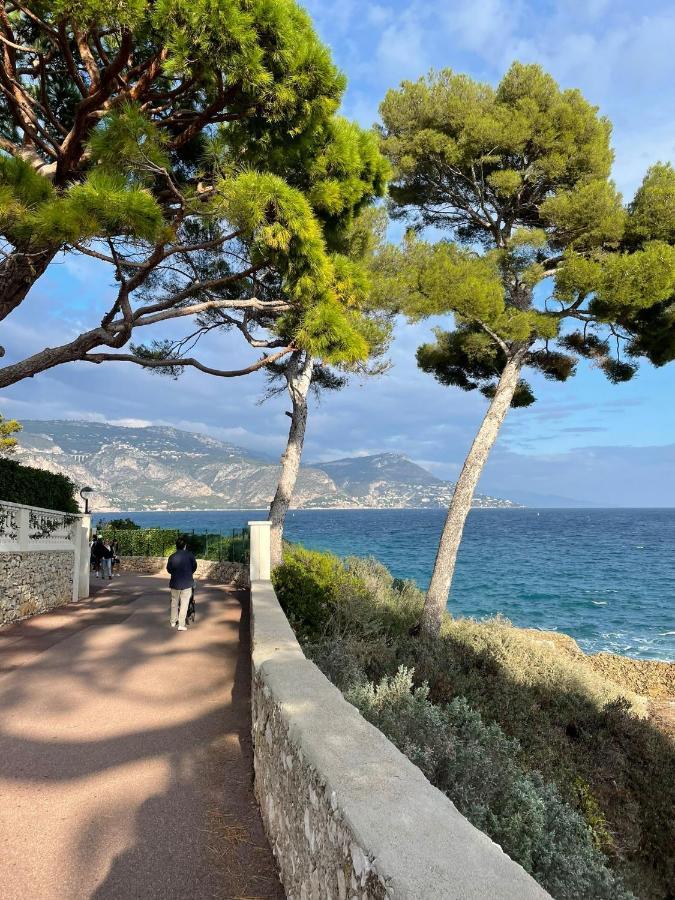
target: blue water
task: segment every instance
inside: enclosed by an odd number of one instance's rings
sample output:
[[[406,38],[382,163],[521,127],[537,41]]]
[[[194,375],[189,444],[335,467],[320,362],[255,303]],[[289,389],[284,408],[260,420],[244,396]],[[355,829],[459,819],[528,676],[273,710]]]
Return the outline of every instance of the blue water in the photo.
[[[479,618],[501,613],[518,626],[560,631],[572,635],[586,652],[605,650],[634,657],[675,661],[675,510],[481,509],[470,512],[461,546],[449,606],[452,613]],[[302,510],[289,513],[285,536],[310,548],[331,550],[339,555],[372,555],[384,563],[396,577],[413,579],[424,589],[428,583],[444,518],[443,510]],[[227,511],[223,512],[142,512],[129,514],[138,524],[222,532],[244,525],[248,520],[265,518],[265,512]]]

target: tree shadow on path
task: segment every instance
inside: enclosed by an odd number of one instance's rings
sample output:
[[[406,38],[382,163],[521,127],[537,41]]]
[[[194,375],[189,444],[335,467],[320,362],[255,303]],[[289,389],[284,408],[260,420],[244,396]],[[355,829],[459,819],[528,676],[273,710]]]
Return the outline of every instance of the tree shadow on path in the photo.
[[[109,595],[99,594],[91,625],[123,625],[121,630],[72,625],[69,634],[26,666],[7,675],[0,698],[9,715],[0,731],[0,780],[20,796],[34,784],[34,828],[39,834],[42,815],[63,796],[63,814],[74,830],[67,851],[68,884],[33,894],[45,900],[90,897],[98,900],[236,898],[280,898],[284,897],[253,794],[250,720],[249,594],[202,583],[196,627],[183,636],[169,630],[164,620],[166,596],[149,578],[147,589],[137,590],[138,581],[129,584],[129,596],[122,600],[123,585],[115,584]],[[36,852],[40,841],[24,820],[23,853]],[[55,708],[54,728],[35,714],[35,700]],[[28,884],[7,884],[0,892],[7,897],[27,896]],[[76,792],[88,791],[86,816],[78,816]],[[55,681],[54,702],[39,699],[41,690]],[[58,697],[58,675],[70,686],[71,696]],[[108,701],[113,719],[108,733],[105,715]],[[73,740],[64,729],[64,722],[73,722]],[[99,719],[84,721],[92,706]],[[36,860],[36,872],[47,879]]]

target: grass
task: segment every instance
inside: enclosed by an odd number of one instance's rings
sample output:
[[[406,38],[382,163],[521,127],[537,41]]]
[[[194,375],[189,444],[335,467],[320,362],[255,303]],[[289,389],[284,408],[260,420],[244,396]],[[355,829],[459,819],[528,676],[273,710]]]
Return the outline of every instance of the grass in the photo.
[[[574,643],[515,628],[501,618],[483,622],[445,617],[439,639],[427,641],[408,635],[419,619],[424,595],[410,582],[397,581],[376,560],[340,559],[295,547],[287,550],[284,563],[273,575],[279,598],[307,653],[348,696],[362,699],[357,704],[364,714],[375,716],[372,691],[382,690],[401,705],[405,689],[392,693],[392,680],[408,672],[412,701],[419,690],[430,709],[419,716],[441,712],[451,737],[441,770],[447,772],[458,742],[470,743],[468,724],[464,734],[446,720],[453,704],[461,700],[470,715],[480,717],[480,728],[499,730],[466,751],[471,758],[489,758],[495,740],[509,758],[508,779],[489,796],[472,795],[463,808],[465,814],[500,842],[558,898],[635,896],[649,900],[664,900],[675,895],[674,828],[672,812],[675,807],[675,757],[673,743],[647,719],[647,701],[628,687],[653,682],[642,665],[638,679],[630,666],[583,656]],[[521,792],[525,809],[556,809],[557,820],[568,823],[555,849],[547,848],[541,819],[526,816],[507,840],[502,836],[516,813],[511,798]],[[439,756],[432,730],[416,723],[406,739],[390,729],[389,738],[415,748],[411,754]],[[580,881],[569,872],[560,880],[544,861],[553,853],[560,860],[575,854],[589,879]],[[463,789],[456,779],[445,782],[432,765],[425,773],[456,802]],[[483,800],[492,818],[482,819],[475,811]],[[658,684],[667,683],[666,670],[659,670]],[[533,853],[524,849],[533,841],[539,849]],[[427,735],[421,743],[413,739],[421,733]],[[609,675],[622,672],[618,681]]]

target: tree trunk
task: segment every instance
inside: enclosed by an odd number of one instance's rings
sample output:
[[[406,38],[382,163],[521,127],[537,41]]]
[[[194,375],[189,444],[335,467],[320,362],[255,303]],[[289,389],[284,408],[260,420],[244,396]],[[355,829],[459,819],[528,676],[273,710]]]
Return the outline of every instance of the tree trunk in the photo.
[[[282,553],[283,531],[286,516],[297,480],[304,442],[308,410],[307,396],[311,382],[314,360],[310,355],[295,351],[292,356],[286,372],[287,384],[292,403],[291,423],[286,448],[281,458],[281,469],[277,489],[270,507],[269,519],[272,523],[271,532],[271,565],[272,569],[282,563]]]
[[[15,250],[0,263],[0,321],[6,317],[17,307],[21,304],[34,284],[44,273],[55,256],[57,251],[51,248],[31,253]]]
[[[431,580],[425,600],[421,623],[421,632],[428,636],[435,636],[439,634],[443,613],[446,607],[454,572],[457,554],[467,516],[469,512],[476,487],[489,454],[508,411],[518,383],[523,361],[522,353],[509,359],[502,373],[493,399],[466,458],[455,488],[441,537]]]

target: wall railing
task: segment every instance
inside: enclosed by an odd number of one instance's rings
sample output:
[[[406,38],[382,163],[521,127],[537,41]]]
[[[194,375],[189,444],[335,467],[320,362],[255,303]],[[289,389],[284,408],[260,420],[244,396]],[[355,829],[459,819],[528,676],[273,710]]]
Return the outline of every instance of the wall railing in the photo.
[[[90,516],[70,513],[19,504],[0,499],[0,553],[55,552],[69,551],[73,553],[72,600],[82,599],[89,596],[89,540]]]
[[[0,552],[15,551],[35,551],[49,549],[74,549],[82,516],[63,512],[18,504],[0,500]]]
[[[468,822],[446,796],[428,782],[423,773],[355,709],[304,654],[277,599],[270,578],[270,522],[251,522],[251,557],[252,727],[256,794],[269,841],[278,862],[281,880],[289,897],[368,897],[374,900],[474,900],[551,900],[550,895],[494,842]]]

